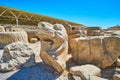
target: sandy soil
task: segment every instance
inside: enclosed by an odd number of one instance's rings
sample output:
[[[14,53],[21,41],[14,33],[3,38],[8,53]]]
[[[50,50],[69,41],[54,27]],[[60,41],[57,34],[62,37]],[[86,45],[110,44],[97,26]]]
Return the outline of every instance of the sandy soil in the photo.
[[[38,42],[34,43],[29,43],[29,47],[32,48],[35,54],[35,59],[36,63],[41,62],[42,62],[42,61],[39,55],[40,53],[41,45],[40,47],[41,44],[39,40]]]

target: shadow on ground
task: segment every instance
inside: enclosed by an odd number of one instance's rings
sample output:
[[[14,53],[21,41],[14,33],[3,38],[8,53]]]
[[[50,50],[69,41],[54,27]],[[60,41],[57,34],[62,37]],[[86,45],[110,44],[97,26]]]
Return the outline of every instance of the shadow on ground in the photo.
[[[54,69],[50,67],[43,63],[39,63],[34,66],[27,68],[25,68],[21,69],[5,80],[53,80],[57,79],[60,75],[54,72],[56,71],[52,70]]]
[[[114,80],[112,79],[114,74],[115,74],[115,70],[116,66],[114,65],[111,66],[104,69],[101,69],[101,77],[103,78],[107,78],[109,80]]]

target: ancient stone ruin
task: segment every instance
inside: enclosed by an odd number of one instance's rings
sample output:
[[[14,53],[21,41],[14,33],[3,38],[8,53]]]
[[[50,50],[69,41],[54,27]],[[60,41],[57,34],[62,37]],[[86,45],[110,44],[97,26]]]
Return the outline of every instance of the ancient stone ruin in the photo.
[[[29,69],[33,68],[34,66],[38,66],[38,67],[43,69],[44,68],[43,72],[40,72],[39,75],[45,73],[50,74],[48,75],[52,74],[52,77],[56,76],[58,77],[53,79],[49,76],[49,80],[110,80],[118,80],[120,79],[119,75],[120,71],[119,69],[120,63],[120,37],[118,36],[103,36],[103,34],[98,36],[87,36],[87,32],[83,29],[79,29],[79,28],[74,29],[74,27],[66,23],[66,26],[68,26],[68,28],[65,27],[61,24],[55,23],[57,24],[51,24],[47,22],[39,22],[36,30],[27,31],[23,29],[15,28],[7,29],[7,30],[2,26],[0,26],[0,73],[5,73],[18,70]],[[114,71],[110,73],[113,75],[107,77],[104,75],[110,74],[106,71],[110,68],[111,72],[112,70]],[[45,77],[38,79],[40,80],[47,79],[46,75]],[[113,73],[116,72],[117,74]]]
[[[3,48],[7,45],[13,42],[20,41],[27,43],[28,43],[28,38],[27,34],[24,30],[18,29],[13,29],[7,30],[5,31],[4,27],[1,26],[0,29],[1,30],[0,33],[0,48]],[[11,32],[11,30],[12,30],[12,31]],[[16,30],[16,31],[15,32],[15,30]]]
[[[73,39],[72,38],[70,42],[71,52],[72,56],[77,63],[80,64],[93,64],[99,67],[104,68],[111,66],[116,60],[120,55],[120,46],[118,45],[120,42],[120,38],[118,37],[112,37],[108,36],[110,37],[106,36],[108,37],[102,36],[97,37],[99,36],[95,37],[82,37]]]

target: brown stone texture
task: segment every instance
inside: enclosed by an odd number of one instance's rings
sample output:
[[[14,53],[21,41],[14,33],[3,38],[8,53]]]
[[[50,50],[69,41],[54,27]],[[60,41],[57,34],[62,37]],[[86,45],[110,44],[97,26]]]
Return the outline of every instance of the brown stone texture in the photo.
[[[80,64],[84,64],[88,63],[93,64],[100,67],[104,68],[108,66],[111,66],[116,60],[120,55],[120,38],[116,37],[81,37],[79,38],[75,38],[71,39],[69,43],[70,43],[71,53],[75,61]]]

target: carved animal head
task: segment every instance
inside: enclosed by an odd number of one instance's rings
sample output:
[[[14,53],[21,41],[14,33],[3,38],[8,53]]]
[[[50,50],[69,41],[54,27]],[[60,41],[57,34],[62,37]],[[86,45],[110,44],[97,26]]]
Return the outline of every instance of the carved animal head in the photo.
[[[36,34],[41,41],[46,41],[53,42],[50,44],[50,48],[46,50],[46,51],[52,55],[60,55],[65,49],[65,42],[66,42],[68,38],[67,33],[63,25],[59,24],[52,25],[52,24],[45,22],[41,22],[38,24],[39,30],[37,34]]]
[[[38,24],[39,30],[37,34],[38,37],[42,40],[49,40],[47,41],[53,40],[51,41],[58,40],[63,40],[67,39],[67,33],[63,25],[59,24],[52,25],[52,24],[45,22],[41,22],[39,23]]]
[[[50,48],[46,50],[42,49],[41,48],[40,56],[43,61],[44,62],[49,65],[51,66],[60,73],[64,72],[63,71],[62,67],[65,67],[66,65],[67,55],[66,57],[68,50],[68,44],[67,37],[68,39],[67,33],[63,25],[59,24],[57,24],[53,25],[46,22],[42,22],[38,23],[39,30],[37,34],[36,34],[41,41],[52,41],[52,44],[50,44]],[[40,45],[43,46],[45,45]]]

